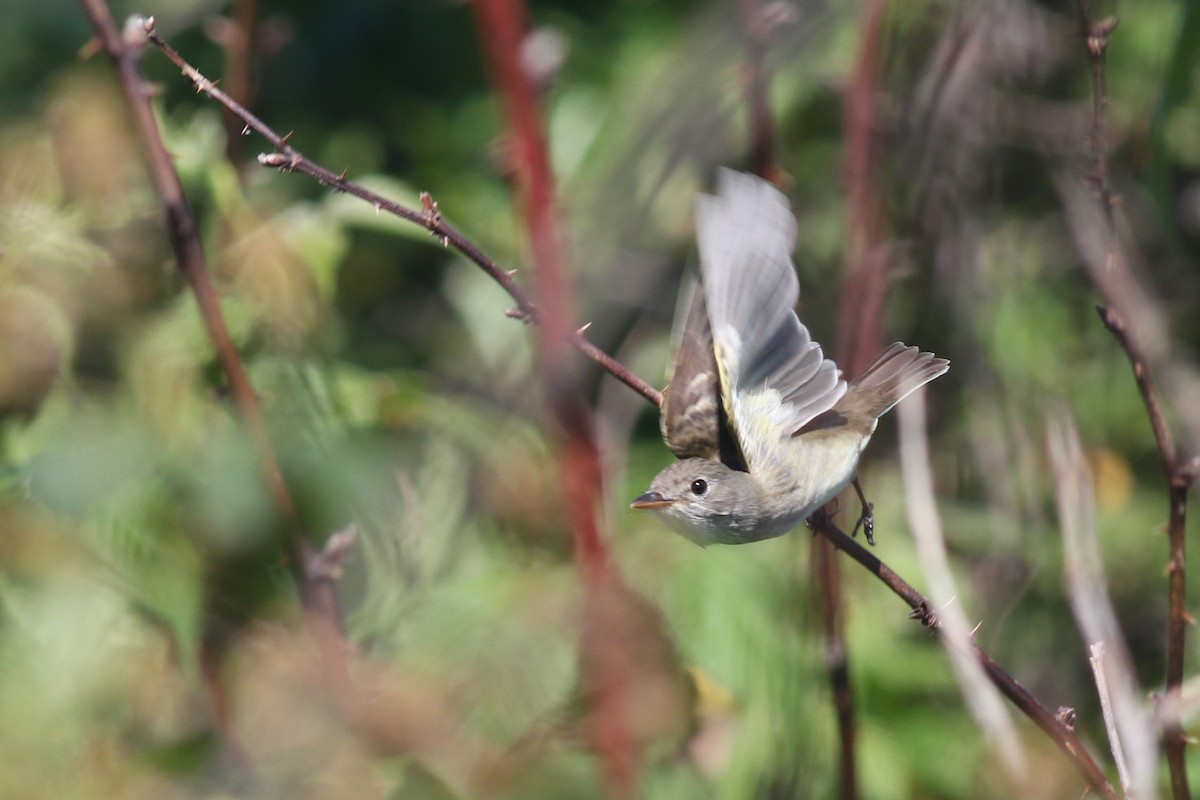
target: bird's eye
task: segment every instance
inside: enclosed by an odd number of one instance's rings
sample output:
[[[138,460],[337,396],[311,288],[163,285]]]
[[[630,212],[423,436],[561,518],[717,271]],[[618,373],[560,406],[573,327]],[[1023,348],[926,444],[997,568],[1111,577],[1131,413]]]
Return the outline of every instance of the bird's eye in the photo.
[[[704,479],[696,479],[691,484],[690,488],[692,493],[698,496],[702,496],[707,492],[708,484]]]

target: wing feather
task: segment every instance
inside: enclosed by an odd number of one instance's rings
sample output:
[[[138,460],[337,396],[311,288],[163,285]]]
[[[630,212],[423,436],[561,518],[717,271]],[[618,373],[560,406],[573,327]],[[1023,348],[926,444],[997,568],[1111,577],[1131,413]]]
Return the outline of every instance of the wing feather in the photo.
[[[718,178],[718,195],[701,197],[696,206],[702,281],[727,417],[752,472],[756,461],[818,415],[832,408],[847,389],[835,364],[825,357],[793,310],[799,298],[799,283],[791,260],[796,228],[787,199],[769,183],[750,175],[722,170]]]

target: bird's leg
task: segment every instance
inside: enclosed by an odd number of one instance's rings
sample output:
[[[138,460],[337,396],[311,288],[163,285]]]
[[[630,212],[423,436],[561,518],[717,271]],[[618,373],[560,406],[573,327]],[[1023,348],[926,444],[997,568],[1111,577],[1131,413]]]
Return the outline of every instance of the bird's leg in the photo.
[[[860,526],[863,529],[867,543],[871,546],[875,546],[874,530],[873,504],[868,502],[857,476],[855,476],[852,482],[862,507],[862,512],[852,531],[852,536],[856,536]]]

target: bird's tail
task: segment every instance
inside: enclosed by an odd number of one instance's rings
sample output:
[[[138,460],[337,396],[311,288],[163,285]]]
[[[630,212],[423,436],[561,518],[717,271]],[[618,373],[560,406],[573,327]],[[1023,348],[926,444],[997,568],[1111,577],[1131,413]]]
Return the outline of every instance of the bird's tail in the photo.
[[[928,352],[922,352],[916,347],[897,342],[892,344],[860,375],[850,382],[845,397],[838,403],[853,406],[855,411],[868,414],[872,419],[877,419],[915,390],[946,372],[949,367],[949,361]]]

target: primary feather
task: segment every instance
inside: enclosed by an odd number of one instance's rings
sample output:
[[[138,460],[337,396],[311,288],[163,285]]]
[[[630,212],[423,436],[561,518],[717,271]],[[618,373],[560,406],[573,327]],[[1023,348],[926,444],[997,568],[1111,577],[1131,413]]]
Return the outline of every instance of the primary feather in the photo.
[[[701,276],[726,415],[751,473],[760,467],[779,443],[817,416],[833,407],[847,389],[835,364],[825,357],[793,310],[799,296],[799,284],[791,259],[795,236],[795,224],[786,198],[770,184],[751,176],[722,169],[718,178],[718,195],[701,197],[696,207]]]

